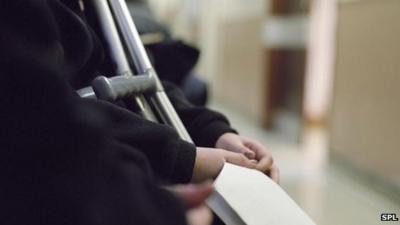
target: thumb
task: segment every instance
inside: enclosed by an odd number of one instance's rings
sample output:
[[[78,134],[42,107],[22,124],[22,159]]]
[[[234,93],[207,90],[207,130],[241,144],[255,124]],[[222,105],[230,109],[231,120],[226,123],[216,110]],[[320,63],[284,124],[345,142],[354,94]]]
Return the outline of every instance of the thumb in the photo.
[[[255,159],[256,155],[255,152],[250,149],[243,144],[241,143],[237,145],[233,148],[234,152],[240,153],[245,155],[248,159]]]
[[[237,153],[226,151],[224,152],[224,156],[227,162],[236,165],[248,168],[253,169],[255,168],[256,164],[254,163],[242,154],[241,153]]]

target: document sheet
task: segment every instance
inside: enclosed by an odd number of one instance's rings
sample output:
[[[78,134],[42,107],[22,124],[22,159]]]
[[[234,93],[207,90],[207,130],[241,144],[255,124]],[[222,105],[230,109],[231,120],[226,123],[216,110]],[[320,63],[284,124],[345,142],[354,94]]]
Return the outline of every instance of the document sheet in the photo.
[[[310,218],[289,196],[282,188],[265,175],[258,171],[252,170],[226,163],[223,169],[215,182],[216,194],[208,200],[208,204],[219,217],[228,225],[316,225]]]

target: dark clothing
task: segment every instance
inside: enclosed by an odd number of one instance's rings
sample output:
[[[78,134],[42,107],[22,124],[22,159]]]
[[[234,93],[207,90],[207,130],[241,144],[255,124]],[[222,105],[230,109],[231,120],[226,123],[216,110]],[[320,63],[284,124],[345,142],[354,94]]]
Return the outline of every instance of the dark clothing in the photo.
[[[88,99],[83,101],[103,114],[109,124],[110,135],[121,142],[141,150],[149,161],[156,176],[163,181],[175,183],[186,183],[190,181],[193,170],[195,151],[193,145],[179,139],[177,133],[170,127],[148,121],[125,109],[103,101],[93,100]]]
[[[188,101],[180,89],[176,88],[173,84],[169,83],[164,83],[164,86],[169,97],[176,110],[183,122],[193,140],[197,146],[206,147],[215,147],[218,138],[223,134],[229,132],[236,133],[236,131],[229,126],[229,123],[225,116],[217,112],[201,106],[195,106]]]
[[[200,54],[197,49],[187,45],[180,41],[164,41],[159,43],[147,45],[146,48],[149,53],[150,53],[154,67],[158,73],[160,79],[168,81],[178,85],[182,85],[182,83],[185,78],[193,69],[197,63]]]
[[[108,46],[105,44],[101,44],[99,40],[103,40],[101,34],[95,35],[91,28],[84,23],[82,17],[79,22],[75,21],[76,16],[70,18],[70,23],[61,23],[66,25],[61,28],[68,38],[63,38],[63,45],[69,46],[73,46],[69,57],[75,59],[80,58],[80,63],[75,63],[74,70],[69,72],[67,76],[69,83],[73,84],[76,89],[90,85],[90,81],[94,79],[99,73],[107,75],[111,75],[103,70],[98,68],[110,68],[109,62],[101,59],[108,57],[108,48],[103,49],[98,46]],[[226,132],[235,132],[229,125],[228,121],[223,115],[219,113],[200,106],[195,106],[187,101],[187,100],[180,90],[174,85],[167,82],[163,82],[166,90],[166,92],[197,146],[208,147],[214,147],[217,139],[220,135]],[[95,46],[91,52],[89,47],[83,48],[81,43],[77,43],[80,39],[87,40],[92,40],[91,46]],[[66,13],[57,12],[59,19],[65,21],[68,19]],[[88,17],[87,20],[95,23],[91,16],[94,14],[87,10]],[[73,1],[64,0],[71,6]],[[85,59],[81,55],[90,55]],[[130,124],[134,130],[136,124]],[[81,38],[83,35],[86,35],[90,37]],[[97,29],[94,23],[95,31]],[[169,52],[171,55],[173,52]],[[196,53],[191,53],[195,55]]]
[[[158,187],[159,180],[173,183],[188,182],[191,178],[195,157],[195,146],[180,140],[172,128],[147,121],[118,106],[101,101],[79,99],[73,88],[85,87],[96,76],[107,51],[103,51],[101,41],[86,23],[80,12],[75,13],[57,0],[15,0],[0,2],[0,148],[0,175],[3,179],[0,189],[0,224],[171,224],[184,224],[183,206],[178,200]],[[197,145],[204,146],[214,146],[217,138],[223,133],[231,130],[223,116],[204,108],[191,106],[175,88],[167,88],[168,94]],[[80,8],[71,1],[65,1],[76,10]]]
[[[195,74],[193,70],[199,60],[200,51],[196,48],[173,38],[167,26],[165,26],[156,19],[148,5],[147,1],[137,0],[127,2],[131,14],[137,29],[140,35],[153,34],[163,35],[163,39],[158,42],[145,44],[147,52],[158,75],[161,80],[172,82],[181,88],[186,98],[195,105],[200,106],[205,106],[208,99],[208,84]]]
[[[158,187],[150,165],[144,152],[114,137],[115,123],[109,117],[110,112],[101,108],[101,104],[93,104],[77,97],[64,79],[62,71],[65,66],[65,46],[61,45],[58,26],[47,2],[42,0],[16,0],[0,2],[0,139],[0,176],[2,180],[0,187],[0,224],[8,225],[33,224],[96,225],[107,224],[145,224],[154,225],[169,224],[174,225],[185,224],[184,205],[169,193]]]

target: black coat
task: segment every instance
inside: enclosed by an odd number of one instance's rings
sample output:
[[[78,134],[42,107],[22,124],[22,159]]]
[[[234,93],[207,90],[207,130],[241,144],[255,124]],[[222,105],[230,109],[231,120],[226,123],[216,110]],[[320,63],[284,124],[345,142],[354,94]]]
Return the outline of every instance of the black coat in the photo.
[[[106,102],[81,99],[77,96],[73,87],[83,86],[95,75],[103,57],[101,42],[96,41],[96,35],[85,23],[70,10],[55,0],[15,0],[0,2],[0,176],[2,180],[0,187],[0,224],[178,224],[185,224],[183,204],[173,196],[158,187],[160,180],[176,183],[190,181],[195,155],[194,146],[179,139],[176,133],[171,128],[146,121],[129,111]],[[223,116],[203,108],[191,107],[181,96],[177,89],[168,89],[172,100],[189,131],[193,136],[197,144],[213,146],[219,135],[227,131],[231,130]],[[82,79],[82,73],[87,76]]]

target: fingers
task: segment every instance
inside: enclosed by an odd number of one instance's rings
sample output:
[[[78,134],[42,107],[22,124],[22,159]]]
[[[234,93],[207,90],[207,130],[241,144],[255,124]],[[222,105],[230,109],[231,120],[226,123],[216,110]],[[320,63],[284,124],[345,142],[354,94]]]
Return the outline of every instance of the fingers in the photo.
[[[255,159],[255,153],[250,149],[246,147],[243,143],[242,137],[236,134],[230,133],[225,133],[217,140],[216,147],[222,149],[238,153],[242,153],[243,154],[250,159]]]
[[[186,185],[181,185],[169,187],[167,187],[167,189],[174,193],[185,201],[189,208],[193,208],[199,206],[204,203],[204,202],[213,192],[213,186],[211,181],[208,181],[201,184],[196,185],[192,184]]]
[[[233,151],[234,152],[243,154],[249,159],[256,159],[256,153],[241,143],[240,143],[236,145],[231,148]]]
[[[236,155],[226,154],[225,158],[227,162],[241,166],[249,168],[258,170],[264,173],[270,177],[276,182],[279,183],[279,171],[277,167],[274,163],[272,155],[263,145],[258,142],[246,137],[242,137],[236,134],[227,133],[221,136],[217,143],[217,147],[233,152],[237,153],[241,153],[244,157],[240,157]]]
[[[269,172],[272,167],[274,162],[271,154],[265,153],[262,157],[258,162],[256,166],[256,169],[260,171],[265,173]]]
[[[256,164],[249,159],[245,156],[243,154],[226,151],[222,150],[223,152],[223,154],[227,162],[240,166],[252,169],[256,168]]]
[[[262,172],[269,176],[273,181],[279,184],[279,170],[277,166],[273,163],[273,159],[271,155],[269,154],[265,154],[263,158],[259,161],[249,159],[242,154],[222,150],[224,155],[227,162],[240,166],[261,171]]]
[[[274,162],[273,163],[273,158],[271,153],[270,152],[266,150],[264,146],[254,141],[249,140],[244,143],[245,147],[246,146],[250,149],[256,154],[255,159],[259,161],[258,162],[256,168],[258,170],[265,173],[269,172]]]
[[[274,165],[273,158],[271,157],[265,157],[256,165],[256,169],[264,173],[268,176],[275,182],[278,184],[279,184],[279,180],[280,176],[279,169],[275,163]]]
[[[279,177],[280,179],[279,169],[275,163],[274,165],[274,162],[272,154],[267,150],[266,150],[264,146],[259,143],[255,141],[249,140],[248,139],[245,143],[246,146],[251,149],[256,153],[256,159],[259,160],[257,164],[256,169],[266,174],[274,181],[279,184]]]
[[[248,149],[244,152],[244,154],[247,158],[252,160],[256,159],[256,153]]]
[[[247,147],[251,151],[255,153],[255,159],[259,160],[267,154],[270,152],[261,144],[257,142],[250,139],[246,138],[243,145]]]
[[[278,184],[280,183],[280,173],[279,168],[275,165],[273,165],[270,170],[270,178]]]
[[[210,210],[210,209],[203,205],[194,209],[189,210],[186,214],[187,221],[188,225],[211,225],[212,221],[212,214]]]
[[[248,159],[256,159],[256,153],[246,146],[241,142],[239,142],[234,145],[231,145],[230,148],[226,149],[232,152],[240,153],[245,155]]]

